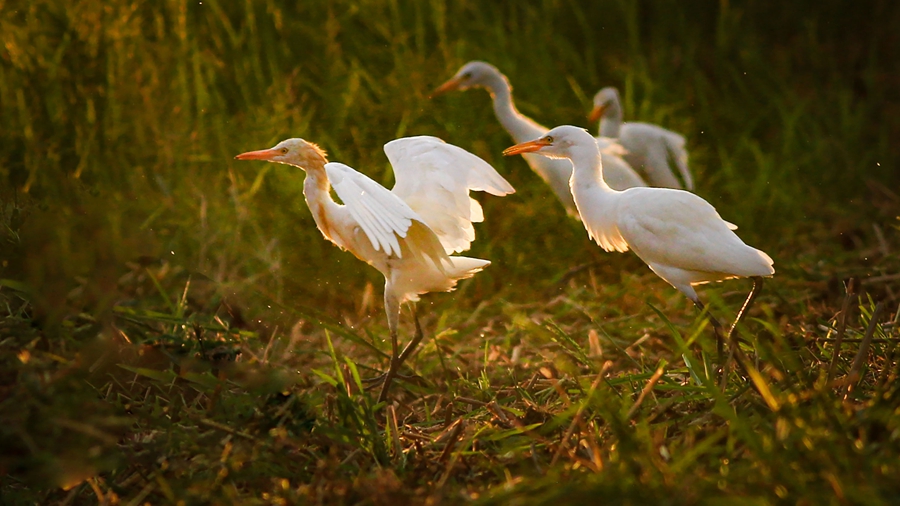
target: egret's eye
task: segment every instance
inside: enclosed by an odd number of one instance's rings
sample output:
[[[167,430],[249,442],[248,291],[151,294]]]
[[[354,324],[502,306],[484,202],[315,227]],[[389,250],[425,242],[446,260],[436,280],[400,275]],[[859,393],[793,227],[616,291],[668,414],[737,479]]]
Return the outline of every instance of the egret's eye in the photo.
[[[284,147],[279,151],[283,154],[287,154],[289,150],[287,147]]]
[[[546,142],[552,144],[554,141],[553,137],[551,136],[546,136],[544,139]]]
[[[461,75],[462,78],[467,80],[471,78],[472,76],[471,72],[467,72]]]

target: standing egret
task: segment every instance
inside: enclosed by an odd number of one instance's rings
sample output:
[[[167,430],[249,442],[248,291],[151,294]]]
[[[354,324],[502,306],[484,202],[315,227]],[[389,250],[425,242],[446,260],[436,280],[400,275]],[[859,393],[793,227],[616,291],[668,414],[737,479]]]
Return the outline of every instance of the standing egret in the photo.
[[[316,145],[302,139],[287,139],[269,149],[247,152],[235,157],[240,160],[262,160],[295,166],[306,171],[303,194],[318,228],[326,239],[379,270],[385,277],[384,303],[392,344],[392,354],[388,371],[384,376],[379,402],[385,400],[391,383],[402,364],[423,338],[414,306],[422,293],[453,290],[458,280],[470,277],[490,264],[487,260],[451,255],[468,249],[475,236],[472,223],[483,221],[482,208],[477,201],[469,197],[469,190],[484,191],[497,196],[514,193],[512,186],[481,158],[435,137],[421,136],[397,139],[385,144],[384,150],[394,169],[396,183],[390,191],[363,174],[342,163],[327,163],[326,153]],[[405,302],[410,302],[416,326],[416,336],[401,353],[398,346],[399,307]],[[343,204],[334,201],[329,193],[332,187]]]
[[[482,61],[471,61],[460,68],[453,77],[434,90],[432,97],[454,90],[466,90],[473,87],[481,87],[487,89],[492,98],[495,115],[502,125],[516,142],[523,142],[546,133],[548,129],[520,113],[516,108],[512,99],[512,88],[506,77],[494,66]],[[526,161],[535,173],[548,184],[571,215],[576,218],[578,213],[569,188],[569,181],[572,171],[571,163],[566,160],[553,160],[531,155],[525,155]],[[621,148],[615,146],[602,152],[601,156],[606,170],[604,175],[608,184],[613,188],[623,190],[627,188],[647,186],[641,178],[619,155]]]
[[[624,252],[631,249],[661,278],[686,295],[702,312],[704,307],[692,285],[740,277],[750,277],[753,281],[753,287],[729,332],[729,338],[748,310],[762,285],[762,278],[774,275],[773,261],[766,253],[745,244],[733,231],[736,227],[722,219],[713,206],[695,194],[686,191],[666,188],[634,188],[623,191],[614,190],[603,180],[603,167],[596,141],[586,130],[573,126],[559,126],[537,139],[512,146],[504,151],[504,155],[534,153],[553,158],[567,158],[573,163],[574,169],[570,185],[579,214],[588,233],[604,250]],[[715,332],[721,366],[723,342],[721,325],[711,314],[707,313]]]
[[[653,124],[637,122],[623,122],[623,113],[617,89],[613,87],[607,87],[600,90],[593,99],[593,109],[589,115],[589,121],[594,122],[600,119],[599,132],[600,136],[618,139],[627,152],[623,157],[633,167],[642,171],[651,185],[661,187],[694,190],[693,178],[688,165],[688,155],[686,150],[684,137],[676,133]],[[684,182],[683,186],[676,176],[670,164],[670,160],[674,163]]]

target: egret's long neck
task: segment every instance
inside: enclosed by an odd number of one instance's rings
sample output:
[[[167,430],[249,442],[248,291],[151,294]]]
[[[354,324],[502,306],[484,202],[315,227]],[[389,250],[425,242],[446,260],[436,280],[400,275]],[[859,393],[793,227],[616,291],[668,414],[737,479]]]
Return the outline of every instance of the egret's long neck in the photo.
[[[502,125],[517,143],[529,141],[534,139],[545,133],[547,129],[536,123],[519,112],[513,103],[511,86],[505,77],[498,73],[490,76],[485,86],[491,94],[495,114]]]
[[[326,238],[333,241],[334,234],[329,224],[332,220],[330,218],[338,207],[337,203],[333,199],[330,192],[331,186],[326,174],[324,167],[326,160],[320,156],[315,159],[307,161],[304,167],[306,174],[303,191],[306,201],[317,226]]]
[[[619,100],[612,100],[610,104],[607,107],[600,121],[599,131],[601,136],[605,137],[618,138],[620,134],[620,131],[623,119],[623,112]]]
[[[577,145],[572,147],[570,151],[570,159],[574,168],[570,182],[570,186],[577,203],[578,197],[578,192],[584,190],[599,191],[605,194],[617,193],[603,180],[603,173],[600,150],[594,142],[589,143],[591,144]]]

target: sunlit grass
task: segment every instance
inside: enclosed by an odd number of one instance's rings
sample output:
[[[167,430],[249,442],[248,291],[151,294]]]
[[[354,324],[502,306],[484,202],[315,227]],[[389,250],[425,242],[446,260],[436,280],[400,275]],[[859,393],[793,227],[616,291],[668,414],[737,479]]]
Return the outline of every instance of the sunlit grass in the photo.
[[[6,503],[150,503],[405,502],[481,500],[490,504],[609,501],[634,504],[720,502],[881,503],[897,494],[898,227],[897,66],[889,11],[851,8],[839,2],[761,6],[730,2],[441,2],[242,2],[70,3],[42,0],[0,5],[0,175],[6,182],[0,191],[0,308],[0,495]],[[490,60],[510,78],[519,110],[548,126],[585,123],[592,94],[603,85],[619,86],[627,119],[656,122],[686,135],[699,194],[714,204],[747,242],[772,254],[778,271],[741,330],[771,398],[760,395],[736,372],[723,393],[715,383],[712,332],[690,303],[632,255],[602,253],[521,160],[499,155],[512,141],[493,118],[487,94],[478,90],[427,100],[428,93],[470,59]],[[486,158],[518,189],[514,197],[487,200],[472,255],[492,259],[492,266],[450,294],[432,294],[419,306],[427,336],[389,406],[377,405],[358,380],[383,370],[388,348],[378,273],[322,239],[302,201],[302,174],[285,166],[234,163],[233,155],[297,135],[321,144],[331,155],[389,186],[393,178],[380,146],[397,136],[434,134]],[[749,283],[733,281],[700,290],[714,312],[727,321],[743,300]],[[861,280],[844,316],[844,281]],[[843,343],[829,378],[837,336]],[[404,312],[403,339],[413,331]]]

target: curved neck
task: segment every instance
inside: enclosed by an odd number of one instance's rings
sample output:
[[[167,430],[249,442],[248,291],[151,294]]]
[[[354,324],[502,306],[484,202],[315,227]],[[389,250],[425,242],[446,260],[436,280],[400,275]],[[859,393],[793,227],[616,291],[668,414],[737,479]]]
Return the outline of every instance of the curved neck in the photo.
[[[607,137],[618,138],[620,134],[620,131],[623,119],[623,114],[621,106],[618,100],[612,100],[605,110],[600,122],[600,136]]]
[[[585,144],[573,146],[570,150],[570,159],[574,168],[570,184],[573,192],[580,188],[598,188],[604,192],[614,193],[615,192],[605,181],[603,177],[603,173],[600,150],[595,143]]]
[[[544,134],[547,129],[536,123],[519,112],[514,105],[512,97],[512,89],[507,79],[500,73],[490,76],[488,81],[484,85],[491,95],[495,114],[502,125],[517,143],[532,140]]]
[[[331,186],[324,167],[327,161],[324,157],[317,153],[294,165],[303,169],[306,173],[303,190],[305,199],[317,226],[327,239],[332,240],[333,235],[329,225],[329,215],[337,208],[337,204],[333,199],[330,192]]]

